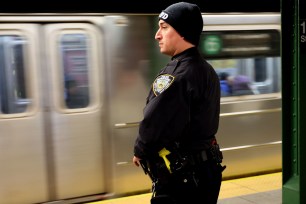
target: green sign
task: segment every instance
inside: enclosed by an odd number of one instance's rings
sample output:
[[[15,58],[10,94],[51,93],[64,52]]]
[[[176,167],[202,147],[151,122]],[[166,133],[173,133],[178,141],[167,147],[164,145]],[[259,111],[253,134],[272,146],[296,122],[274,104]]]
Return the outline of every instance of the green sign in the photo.
[[[221,38],[217,35],[209,35],[205,37],[202,43],[202,50],[203,50],[205,54],[212,55],[220,53],[222,49],[222,42]]]

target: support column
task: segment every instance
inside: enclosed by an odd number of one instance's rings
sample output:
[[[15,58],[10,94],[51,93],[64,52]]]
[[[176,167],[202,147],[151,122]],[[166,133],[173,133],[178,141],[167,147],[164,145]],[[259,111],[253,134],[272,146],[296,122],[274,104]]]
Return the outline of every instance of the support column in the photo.
[[[282,0],[281,3],[282,27],[282,49],[281,53],[282,61],[282,92],[283,104],[282,108],[283,114],[283,167],[283,182],[282,195],[283,204],[295,204],[306,203],[306,119],[306,4],[306,0]]]

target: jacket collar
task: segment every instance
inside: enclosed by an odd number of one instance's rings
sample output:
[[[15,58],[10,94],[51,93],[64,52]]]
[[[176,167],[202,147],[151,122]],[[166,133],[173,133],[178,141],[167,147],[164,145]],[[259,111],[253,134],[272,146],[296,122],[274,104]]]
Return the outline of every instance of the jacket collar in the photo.
[[[179,61],[187,57],[192,56],[198,53],[198,51],[197,47],[193,47],[189,48],[178,54],[172,57],[171,60],[175,60]]]

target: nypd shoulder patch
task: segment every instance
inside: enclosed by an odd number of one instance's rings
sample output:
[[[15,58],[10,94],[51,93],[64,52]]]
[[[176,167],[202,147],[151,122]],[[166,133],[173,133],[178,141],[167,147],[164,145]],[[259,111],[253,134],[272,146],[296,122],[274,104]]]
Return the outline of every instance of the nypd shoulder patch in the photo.
[[[154,94],[157,96],[167,89],[172,83],[173,82],[175,77],[169,74],[162,74],[164,75],[159,75],[155,80],[152,86]]]

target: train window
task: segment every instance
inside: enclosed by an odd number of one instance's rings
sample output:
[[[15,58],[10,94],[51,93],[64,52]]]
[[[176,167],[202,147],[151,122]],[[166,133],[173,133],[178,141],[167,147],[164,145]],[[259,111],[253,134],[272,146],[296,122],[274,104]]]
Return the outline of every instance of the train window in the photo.
[[[280,33],[276,30],[252,30],[250,31],[205,31],[201,37],[200,48],[203,55],[213,66],[216,70],[220,77],[221,93],[223,97],[227,96],[248,95],[274,93],[280,92],[280,74],[281,70],[280,55]]]
[[[1,112],[4,114],[8,114],[21,113],[25,111],[29,104],[30,100],[27,95],[26,84],[25,68],[24,57],[24,49],[26,41],[23,37],[15,35],[2,35],[0,38],[0,100]]]
[[[68,109],[83,108],[87,107],[89,104],[89,97],[88,72],[89,68],[87,55],[88,49],[87,42],[88,40],[86,35],[82,34],[72,33],[74,34],[65,34],[61,36],[60,45],[60,49],[62,57],[63,72],[64,84],[64,103]]]

